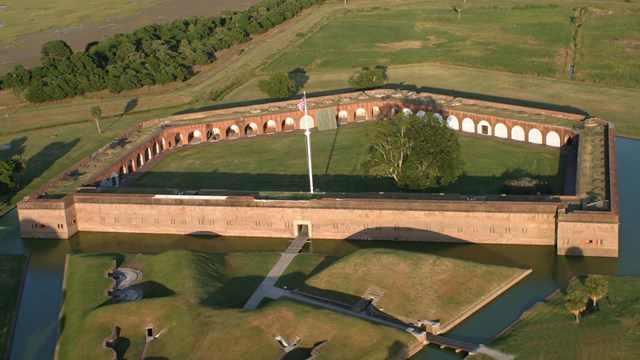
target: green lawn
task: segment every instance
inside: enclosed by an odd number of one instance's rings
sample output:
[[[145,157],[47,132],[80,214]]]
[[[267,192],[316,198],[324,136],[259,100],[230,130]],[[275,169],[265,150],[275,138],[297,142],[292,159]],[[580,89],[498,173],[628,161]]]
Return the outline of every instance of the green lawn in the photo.
[[[277,358],[281,351],[272,338],[278,334],[292,340],[295,336],[302,336],[301,348],[309,351],[318,342],[330,340],[322,353],[323,359],[350,358],[383,358],[393,351],[400,351],[414,344],[416,339],[404,332],[380,326],[358,319],[343,316],[333,312],[283,300],[266,302],[256,311],[242,311],[242,307],[276,261],[279,255],[274,253],[245,253],[211,254],[189,251],[172,251],[165,253],[138,257],[131,266],[144,272],[138,286],[144,290],[144,299],[135,302],[112,304],[103,293],[111,282],[103,275],[110,267],[113,258],[121,259],[126,266],[134,257],[120,254],[91,254],[70,256],[66,276],[65,298],[61,314],[61,336],[58,346],[58,357],[63,359],[108,358],[108,352],[101,347],[101,341],[110,334],[112,326],[116,324],[122,328],[121,356],[128,358],[139,358],[144,344],[144,328],[153,325],[157,332],[163,330],[167,331],[150,345],[148,356],[181,359],[242,359]]]
[[[284,135],[263,136],[244,141],[236,140],[181,148],[159,162],[131,186],[138,188],[221,189],[234,190],[291,191],[306,191],[308,187],[305,142],[302,134],[282,134]],[[532,174],[549,182],[556,193],[562,193],[564,174],[564,160],[557,149],[547,148],[471,136],[460,136],[465,164],[465,174],[454,184],[441,190],[454,193],[501,194],[504,180],[523,173]],[[314,186],[329,192],[362,192],[399,191],[392,179],[379,179],[363,175],[360,165],[365,158],[367,149],[364,138],[368,124],[344,126],[334,131],[315,132],[311,135],[314,176]]]
[[[329,298],[348,304],[355,304],[369,287],[381,290],[384,294],[376,306],[388,314],[408,322],[416,322],[420,319],[439,320],[443,326],[462,313],[475,303],[523,272],[522,269],[476,263],[426,254],[421,254],[389,249],[371,249],[358,251],[332,263],[328,266],[315,271],[299,289],[312,294]]]
[[[494,342],[491,347],[514,355],[519,359],[635,359],[640,351],[640,278],[609,278],[609,301],[603,299],[598,302],[599,308],[589,308],[586,315],[582,317],[580,324],[576,324],[574,315],[564,308],[565,296],[562,292],[556,293],[546,301],[538,304],[521,318],[512,328]]]
[[[21,290],[23,278],[22,278],[24,266],[26,259],[24,255],[0,255],[0,349],[0,359],[8,359],[9,339],[13,331],[14,322],[14,318],[17,314],[18,306],[18,296]]]

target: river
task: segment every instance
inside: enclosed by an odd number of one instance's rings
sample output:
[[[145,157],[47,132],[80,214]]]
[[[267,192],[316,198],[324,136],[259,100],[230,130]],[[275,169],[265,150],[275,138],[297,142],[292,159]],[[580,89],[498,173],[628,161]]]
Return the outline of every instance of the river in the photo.
[[[616,259],[555,256],[555,247],[537,246],[375,242],[355,241],[335,241],[325,240],[313,242],[308,251],[321,254],[344,255],[365,247],[380,247],[399,248],[474,261],[534,269],[533,273],[492,303],[486,306],[448,334],[455,338],[476,343],[487,343],[520,316],[522,312],[563,284],[574,274],[587,273],[630,275],[640,275],[640,264],[637,260],[640,255],[640,224],[637,220],[640,212],[640,188],[636,185],[640,176],[640,141],[617,137],[617,146],[621,217],[620,238],[620,257]],[[158,252],[180,248],[215,252],[250,251],[284,251],[290,239],[213,238],[189,236],[89,233],[80,233],[67,241],[20,239],[16,211],[14,210],[0,219],[0,253],[13,254],[30,254],[30,260],[21,301],[10,359],[52,359],[54,354],[57,330],[57,319],[62,299],[61,289],[65,254],[69,252]],[[438,359],[461,358],[459,354],[434,347],[428,347],[412,359]]]

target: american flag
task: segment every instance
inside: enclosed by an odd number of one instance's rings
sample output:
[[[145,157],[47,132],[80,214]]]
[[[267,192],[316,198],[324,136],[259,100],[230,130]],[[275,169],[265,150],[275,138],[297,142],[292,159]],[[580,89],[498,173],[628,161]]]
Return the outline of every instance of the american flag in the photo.
[[[306,103],[306,94],[305,94],[298,104],[297,106],[300,111],[304,111],[304,108],[305,110],[307,104]]]

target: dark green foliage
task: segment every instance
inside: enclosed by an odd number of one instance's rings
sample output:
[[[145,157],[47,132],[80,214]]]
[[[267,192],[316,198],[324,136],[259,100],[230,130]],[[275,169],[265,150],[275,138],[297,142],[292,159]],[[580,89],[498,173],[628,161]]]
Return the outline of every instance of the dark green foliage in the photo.
[[[585,293],[588,297],[592,299],[594,306],[597,306],[598,299],[602,298],[607,295],[608,291],[608,281],[603,276],[599,275],[591,275],[586,278],[585,284]]]
[[[357,73],[349,80],[349,84],[355,89],[359,90],[370,89],[380,87],[385,84],[388,79],[386,72],[386,67],[381,66],[377,66],[373,69],[366,67],[364,68]]]
[[[295,93],[296,89],[296,82],[289,77],[286,73],[282,72],[278,72],[271,75],[268,80],[263,80],[259,81],[258,86],[259,89],[270,97],[273,98],[289,98]]]
[[[392,177],[400,187],[416,190],[445,186],[454,182],[462,173],[465,167],[456,132],[442,124],[431,113],[424,117],[413,115],[407,115],[400,113],[392,120],[385,120],[377,121],[368,132],[367,139],[370,145],[369,152],[369,157],[362,165],[364,172],[380,177]]]
[[[14,88],[30,102],[41,102],[55,100],[107,89],[113,93],[147,86],[186,80],[193,75],[192,66],[208,64],[215,60],[214,52],[248,41],[253,35],[260,34],[294,16],[306,8],[323,0],[265,0],[244,11],[226,12],[217,17],[184,19],[161,25],[149,25],[128,34],[118,34],[101,42],[92,42],[85,47],[85,52],[74,53],[64,41],[56,40],[43,45],[41,51],[41,65],[28,71],[20,65],[2,77],[2,88]]]
[[[21,172],[24,170],[25,164],[24,159],[17,155],[6,161],[0,161],[0,193],[4,194],[11,189],[15,188],[16,184],[16,174]]]

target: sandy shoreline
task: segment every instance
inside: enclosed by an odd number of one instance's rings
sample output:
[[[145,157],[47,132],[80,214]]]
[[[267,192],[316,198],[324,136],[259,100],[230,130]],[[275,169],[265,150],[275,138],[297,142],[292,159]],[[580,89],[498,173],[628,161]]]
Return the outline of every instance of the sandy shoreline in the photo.
[[[99,26],[87,24],[80,24],[62,30],[41,32],[20,37],[17,44],[0,49],[0,74],[4,74],[16,65],[21,64],[28,68],[39,65],[40,49],[43,43],[58,39],[66,41],[74,51],[81,51],[89,42],[103,40],[114,34],[128,32],[152,23],[164,23],[175,20],[197,16],[204,17],[214,16],[225,10],[233,10],[244,9],[260,1],[258,0],[165,0],[146,7],[134,15],[113,18],[108,25]]]

